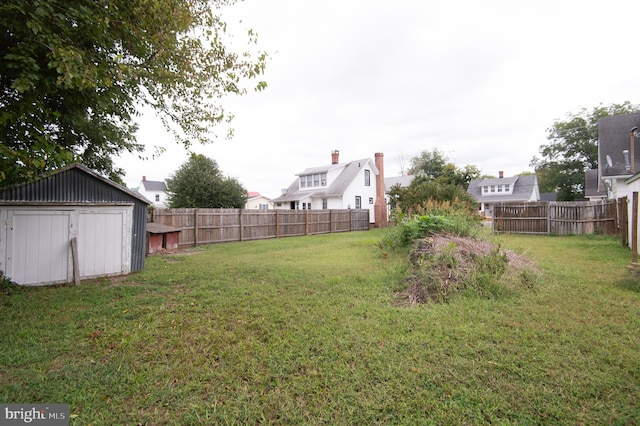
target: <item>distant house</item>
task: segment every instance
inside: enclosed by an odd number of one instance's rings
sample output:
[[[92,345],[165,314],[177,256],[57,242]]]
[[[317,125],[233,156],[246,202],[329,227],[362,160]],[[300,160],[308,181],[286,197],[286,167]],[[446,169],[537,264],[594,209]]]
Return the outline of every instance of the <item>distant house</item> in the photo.
[[[410,186],[412,182],[415,177],[414,175],[400,175],[402,176],[389,177],[384,179],[385,187],[385,193],[387,194],[388,204],[388,209],[387,213],[389,217],[396,208],[397,202],[393,197],[389,196],[389,191],[395,187],[406,188]]]
[[[540,194],[536,175],[528,175],[508,177],[503,177],[503,172],[499,172],[499,177],[495,178],[475,179],[470,182],[467,192],[476,199],[479,204],[479,213],[488,218],[493,217],[493,208],[494,204],[504,202],[535,202],[540,200]]]
[[[541,193],[540,194],[540,199],[539,201],[553,202],[557,201],[557,192],[543,192]]]
[[[247,201],[244,208],[247,209],[252,209],[267,210],[273,208],[272,204],[271,199],[268,198],[259,194],[259,192],[247,192]]]
[[[599,190],[604,191],[609,199],[616,199],[630,194],[626,181],[640,171],[640,147],[638,143],[640,138],[640,112],[601,118],[598,121],[598,156]]]
[[[585,172],[585,198],[591,201],[595,201],[602,200],[607,198],[607,194],[604,189],[604,185],[599,185],[598,170],[596,169],[590,169]]]
[[[297,174],[295,180],[284,190],[282,195],[272,200],[275,209],[370,209],[370,222],[378,226],[386,226],[387,218],[387,203],[385,197],[385,190],[383,170],[384,165],[382,153],[375,153],[375,162],[370,158],[341,163],[339,161],[339,151],[335,150],[331,152],[331,164],[308,168]]]
[[[399,176],[384,178],[384,182],[386,191],[389,191],[392,187],[397,186],[401,186],[399,187],[404,188],[409,187],[415,177],[414,175],[402,175]]]
[[[136,191],[148,200],[156,208],[167,208],[168,197],[166,185],[164,181],[155,181],[147,180],[144,175]]]

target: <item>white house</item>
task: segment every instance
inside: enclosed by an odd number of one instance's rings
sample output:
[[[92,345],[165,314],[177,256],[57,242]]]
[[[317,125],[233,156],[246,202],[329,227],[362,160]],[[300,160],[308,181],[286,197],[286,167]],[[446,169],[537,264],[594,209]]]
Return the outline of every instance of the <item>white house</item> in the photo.
[[[136,191],[148,200],[156,208],[167,208],[167,204],[168,198],[166,185],[164,181],[155,181],[147,180],[144,175]]]
[[[398,187],[403,189],[409,187],[415,177],[414,175],[400,175],[402,176],[388,177],[384,177],[385,189],[385,193],[387,197],[388,203],[387,216],[390,217],[394,209],[396,209],[397,203],[393,196],[389,196],[389,192],[393,187]]]
[[[386,226],[387,218],[387,204],[384,192],[383,153],[375,153],[375,162],[371,158],[367,158],[343,163],[339,163],[339,151],[335,150],[331,152],[331,164],[316,167],[308,168],[297,174],[295,179],[288,188],[284,190],[282,195],[272,200],[275,209],[370,209],[370,222],[380,226]]]
[[[270,198],[260,195],[259,192],[248,192],[247,197],[247,201],[244,208],[247,209],[251,209],[268,210],[274,208]]]
[[[501,170],[498,178],[473,179],[470,183],[467,192],[475,198],[479,204],[479,213],[488,218],[493,217],[493,205],[497,203],[506,202],[535,202],[540,200],[540,194],[536,175],[528,175],[508,177],[504,177]]]

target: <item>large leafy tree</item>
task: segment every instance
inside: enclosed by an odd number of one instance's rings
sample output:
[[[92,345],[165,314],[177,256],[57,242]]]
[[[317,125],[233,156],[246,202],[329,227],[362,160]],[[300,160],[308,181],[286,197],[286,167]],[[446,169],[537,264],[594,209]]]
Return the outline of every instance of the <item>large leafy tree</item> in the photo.
[[[435,148],[430,151],[424,151],[412,158],[409,173],[416,175],[409,187],[403,188],[398,186],[391,188],[388,192],[393,204],[400,208],[403,212],[409,213],[417,211],[428,201],[447,202],[452,202],[471,207],[475,205],[475,201],[466,191],[471,180],[480,177],[480,170],[475,165],[468,165],[458,169],[442,152]]]
[[[541,192],[558,192],[557,199],[561,201],[570,201],[584,197],[585,170],[596,169],[598,165],[598,147],[597,143],[598,133],[597,122],[599,118],[635,112],[639,110],[640,106],[626,102],[621,104],[614,104],[607,106],[600,105],[590,110],[583,108],[578,113],[568,114],[565,121],[556,121],[547,131],[548,144],[540,146],[539,151],[542,157],[534,157],[530,164],[536,171]]]
[[[169,195],[169,204],[171,208],[241,208],[245,205],[247,198],[247,191],[236,179],[224,176],[215,160],[209,158],[203,155],[192,153],[188,161],[183,164],[167,182],[167,191]]]
[[[448,162],[447,157],[441,151],[435,148],[430,151],[425,150],[410,160],[410,167],[407,174],[414,175],[421,175],[429,181],[434,180],[442,174],[444,169]]]
[[[136,125],[134,120],[141,107],[152,107],[178,141],[188,146],[191,140],[206,143],[211,137],[212,126],[229,118],[218,99],[227,93],[242,94],[246,89],[242,83],[263,73],[266,56],[261,52],[239,54],[227,48],[230,39],[225,34],[227,27],[220,17],[221,8],[235,1],[228,0],[4,0],[0,5],[0,186],[30,179],[42,172],[73,162],[80,162],[112,178],[118,179],[122,172],[114,167],[113,156],[125,151],[141,152],[144,146],[135,140]],[[247,41],[255,43],[255,35],[250,30]],[[265,88],[265,82],[257,82],[256,89]]]
[[[410,161],[411,165],[408,172],[411,174],[416,175],[429,182],[435,182],[439,184],[446,185],[450,184],[460,186],[466,190],[471,180],[478,178],[481,173],[477,166],[473,165],[469,165],[459,168],[452,163],[446,155],[436,148],[430,151],[426,150],[414,157]]]

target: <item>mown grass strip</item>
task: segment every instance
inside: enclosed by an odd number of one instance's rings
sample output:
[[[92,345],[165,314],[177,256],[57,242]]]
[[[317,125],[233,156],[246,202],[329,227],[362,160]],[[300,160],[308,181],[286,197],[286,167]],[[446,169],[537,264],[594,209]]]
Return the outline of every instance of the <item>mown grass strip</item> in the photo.
[[[544,424],[639,424],[640,286],[626,274],[630,253],[615,240],[604,237],[499,236],[502,246],[526,253],[543,269],[544,279],[532,290],[504,298],[461,297],[444,304],[402,308],[393,302],[407,268],[406,252],[392,252],[384,259],[376,245],[383,233],[376,231],[215,245],[194,252],[148,258],[146,270],[121,280],[100,280],[73,287],[7,290],[0,294],[1,347],[0,400],[7,402],[69,402],[74,424],[322,424],[485,424],[489,423]]]

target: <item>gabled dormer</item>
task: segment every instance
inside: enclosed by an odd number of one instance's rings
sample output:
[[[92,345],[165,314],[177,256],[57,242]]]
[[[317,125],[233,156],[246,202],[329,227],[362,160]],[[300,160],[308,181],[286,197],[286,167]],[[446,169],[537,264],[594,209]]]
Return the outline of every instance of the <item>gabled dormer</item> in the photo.
[[[473,179],[470,183],[467,192],[477,200],[479,204],[479,210],[482,215],[488,217],[492,217],[493,204],[504,202],[533,202],[541,200],[536,175],[524,175],[520,176],[504,177],[501,170],[498,178]]]
[[[497,178],[485,179],[480,182],[481,194],[484,196],[498,196],[502,195],[507,196],[512,195],[517,181],[519,176],[513,176],[515,177],[503,178]]]

